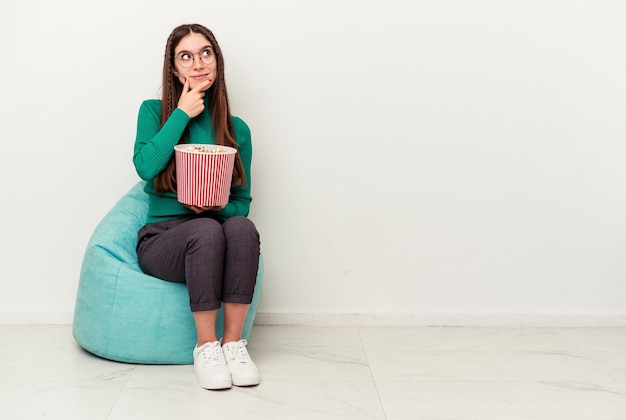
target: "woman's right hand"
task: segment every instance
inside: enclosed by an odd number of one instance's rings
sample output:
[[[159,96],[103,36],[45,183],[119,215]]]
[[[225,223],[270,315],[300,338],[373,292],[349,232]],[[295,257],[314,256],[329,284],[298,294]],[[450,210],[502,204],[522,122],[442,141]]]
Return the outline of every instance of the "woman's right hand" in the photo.
[[[205,91],[210,85],[212,80],[205,80],[194,88],[189,91],[189,80],[185,78],[185,82],[183,86],[183,90],[179,99],[177,106],[191,118],[193,118],[200,114],[205,109],[204,102]]]
[[[216,212],[222,210],[225,206],[226,205],[216,206],[200,206],[186,205],[187,209],[188,208],[196,214],[199,214],[205,211],[211,211]]]

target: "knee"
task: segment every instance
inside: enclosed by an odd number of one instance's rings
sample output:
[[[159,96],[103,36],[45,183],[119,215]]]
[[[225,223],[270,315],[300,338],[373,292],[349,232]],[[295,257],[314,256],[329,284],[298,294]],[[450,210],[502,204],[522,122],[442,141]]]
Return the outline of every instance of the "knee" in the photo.
[[[215,244],[224,242],[224,233],[221,224],[215,220],[207,218],[198,218],[187,222],[188,234],[190,241],[204,243]]]
[[[227,238],[245,238],[254,242],[259,243],[259,234],[253,222],[249,219],[245,217],[238,216],[228,219],[223,225],[223,229],[225,234]]]

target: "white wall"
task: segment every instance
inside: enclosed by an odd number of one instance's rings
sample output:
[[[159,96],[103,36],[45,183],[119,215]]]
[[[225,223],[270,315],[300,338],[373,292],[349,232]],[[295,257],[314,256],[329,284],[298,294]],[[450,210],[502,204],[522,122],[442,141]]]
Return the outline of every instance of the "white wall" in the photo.
[[[0,258],[0,322],[70,322],[84,248],[95,226],[122,194],[138,181],[131,160],[137,111],[141,100],[158,96],[164,43],[171,29],[180,23],[199,22],[213,29],[224,51],[233,111],[252,126],[254,146],[252,217],[261,232],[266,271],[259,321],[266,322],[406,322],[448,324],[513,323],[626,323],[626,2],[618,0],[558,1],[347,0],[187,1],[177,8],[167,0],[90,2],[75,0],[3,0],[0,4],[0,81],[0,132],[3,147]]]

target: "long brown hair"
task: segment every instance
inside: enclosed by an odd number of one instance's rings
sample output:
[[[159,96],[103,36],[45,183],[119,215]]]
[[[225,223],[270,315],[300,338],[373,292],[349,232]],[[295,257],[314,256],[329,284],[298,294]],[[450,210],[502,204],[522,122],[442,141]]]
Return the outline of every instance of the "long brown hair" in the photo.
[[[212,32],[204,26],[196,24],[185,24],[174,29],[167,40],[164,57],[163,72],[163,85],[161,120],[162,127],[176,107],[182,92],[183,86],[175,75],[174,52],[181,39],[192,33],[197,33],[202,35],[209,41],[216,55],[217,73],[214,83],[207,92],[212,120],[212,131],[217,144],[237,148],[237,144],[229,104],[224,74],[224,61],[220,47]],[[176,192],[175,159],[173,155],[165,169],[157,175],[154,181],[155,191],[160,194],[166,191]],[[237,152],[235,159],[232,184],[236,186],[246,184],[246,178],[240,157]],[[179,143],[186,143],[187,130],[179,139]]]

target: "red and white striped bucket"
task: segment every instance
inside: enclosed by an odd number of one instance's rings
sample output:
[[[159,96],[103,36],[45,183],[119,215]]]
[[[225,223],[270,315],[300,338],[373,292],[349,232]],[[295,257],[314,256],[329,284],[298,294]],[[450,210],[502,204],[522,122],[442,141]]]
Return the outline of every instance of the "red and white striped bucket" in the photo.
[[[190,144],[181,144],[174,147],[176,163],[177,199],[183,204],[203,207],[210,206],[221,206],[228,203],[235,157],[237,150],[230,147],[218,145]]]

